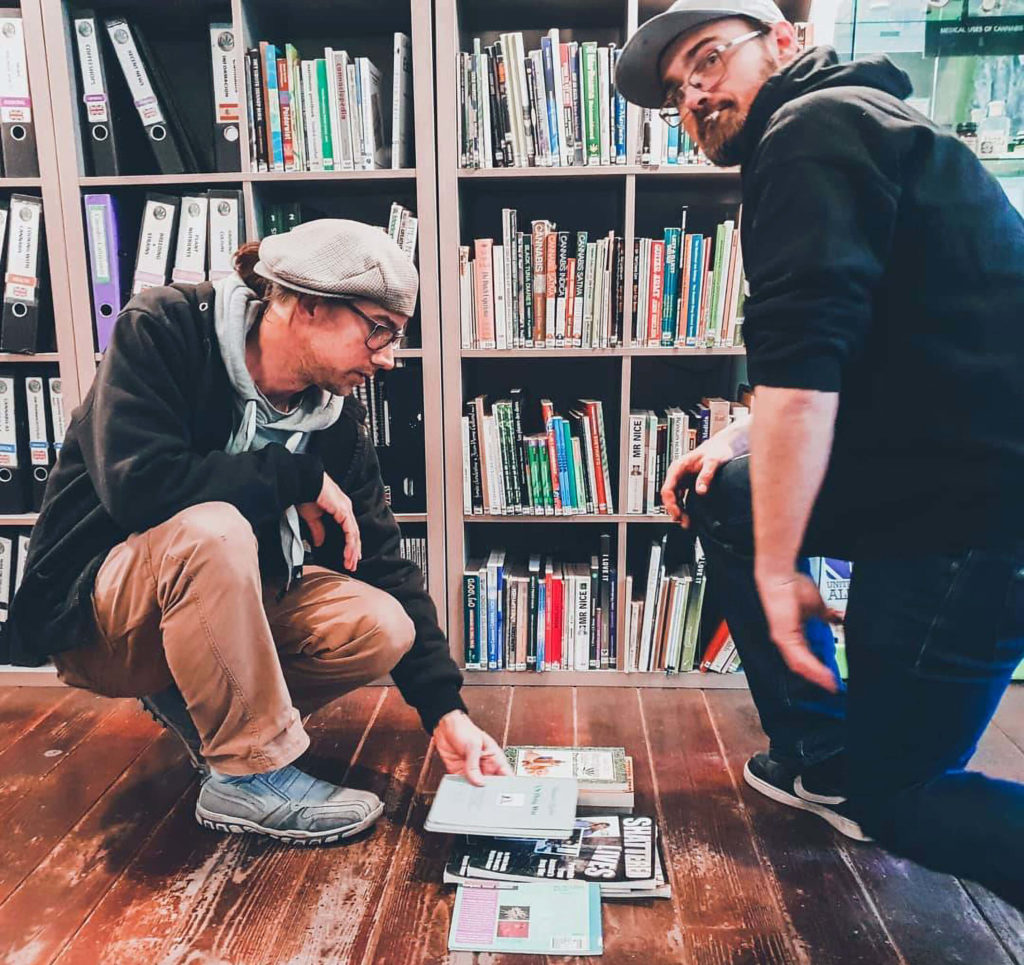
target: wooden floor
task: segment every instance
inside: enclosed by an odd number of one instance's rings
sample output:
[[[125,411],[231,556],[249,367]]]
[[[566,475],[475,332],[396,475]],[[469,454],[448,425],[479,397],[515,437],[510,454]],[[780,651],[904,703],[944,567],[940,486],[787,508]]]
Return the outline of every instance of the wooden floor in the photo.
[[[445,951],[453,893],[439,882],[449,840],[420,830],[441,769],[415,717],[393,690],[374,688],[353,694],[309,722],[314,744],[308,764],[318,775],[376,791],[387,800],[386,815],[371,834],[349,845],[309,851],[205,831],[192,818],[197,785],[177,745],[129,701],[107,701],[64,689],[18,688],[0,691],[0,958],[7,965],[40,963],[228,965],[358,963],[409,965],[472,962],[475,956]],[[1024,964],[1024,918],[982,890],[842,839],[817,819],[773,805],[741,783],[742,762],[764,744],[748,693],[720,691],[467,687],[467,699],[479,723],[508,743],[623,744],[636,758],[638,810],[655,810],[664,831],[674,893],[671,901],[604,904],[605,963],[780,963],[862,965]],[[1024,687],[1009,692],[978,753],[979,768],[1024,781]],[[528,965],[530,958],[479,956],[480,965]]]

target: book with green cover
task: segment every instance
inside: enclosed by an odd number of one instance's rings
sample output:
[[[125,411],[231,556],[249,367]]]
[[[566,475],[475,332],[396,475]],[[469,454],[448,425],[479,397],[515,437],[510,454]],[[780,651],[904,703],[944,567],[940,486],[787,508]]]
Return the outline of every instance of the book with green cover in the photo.
[[[317,58],[315,62],[317,89],[317,99],[321,121],[320,125],[323,166],[323,170],[334,170],[336,166],[334,160],[334,152],[330,120],[332,110],[329,95],[327,77],[327,66],[324,58]]]
[[[603,944],[599,886],[590,882],[568,881],[558,882],[504,884],[494,887],[458,887],[448,945],[451,951],[489,951],[499,953],[566,955],[601,955]]]
[[[586,144],[586,164],[600,163],[600,115],[597,42],[587,41],[580,44],[580,54],[583,66],[582,78],[584,103],[584,133]]]

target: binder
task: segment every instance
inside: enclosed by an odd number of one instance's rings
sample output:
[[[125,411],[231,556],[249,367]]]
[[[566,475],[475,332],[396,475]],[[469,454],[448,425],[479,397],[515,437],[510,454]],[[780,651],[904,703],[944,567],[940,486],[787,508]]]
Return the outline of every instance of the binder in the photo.
[[[35,177],[39,175],[35,128],[33,123],[21,10],[17,8],[2,8],[0,12],[0,142],[2,146],[4,173],[5,177]]]
[[[239,171],[241,167],[239,137],[239,90],[237,72],[236,37],[231,23],[212,22],[209,26],[211,46],[213,90],[214,100],[215,161],[217,171]]]
[[[59,458],[66,432],[67,426],[66,416],[62,391],[62,380],[58,377],[49,377],[48,383],[52,431],[53,462],[55,465]]]
[[[16,562],[12,595],[12,599],[17,592],[21,584],[24,574],[29,551],[31,534],[24,532],[19,532],[17,539],[16,556]]]
[[[2,316],[0,320],[0,352],[31,353],[37,350],[39,316],[40,272],[43,245],[42,240],[42,200],[38,197],[12,194],[10,200],[9,229],[5,270]]]
[[[0,539],[0,664],[10,664],[10,651],[5,631],[8,618],[12,592],[14,569],[14,541],[10,536],[2,535]]]
[[[152,56],[147,58],[143,52],[146,48],[137,31],[123,18],[105,18],[105,25],[119,63],[158,166],[161,173],[170,174],[186,173],[194,168],[194,159],[190,158],[185,143],[179,144],[180,127],[174,128],[175,117],[173,108],[162,89],[164,85],[159,81]]]
[[[52,465],[52,435],[48,421],[46,400],[47,388],[43,377],[37,374],[30,374],[21,378],[22,396],[25,406],[30,474],[31,509],[36,512],[41,508]]]
[[[97,30],[95,14],[90,10],[83,10],[73,20],[73,30],[75,35],[82,111],[83,148],[89,171],[96,176],[114,176],[122,174],[118,156],[117,128],[114,118],[114,108],[108,84],[100,35]]]
[[[131,291],[132,297],[149,287],[166,285],[168,283],[180,200],[176,197],[153,193],[146,193]]]
[[[209,281],[216,281],[231,274],[234,270],[233,257],[244,237],[244,222],[241,191],[236,189],[212,189],[208,192],[209,202]]]
[[[124,303],[124,289],[123,285],[125,253],[120,244],[116,205],[111,194],[88,194],[83,197],[88,239],[89,259],[97,350],[103,352],[107,350],[114,325]]]
[[[0,512],[8,515],[28,512],[24,477],[26,464],[20,444],[18,406],[16,394],[16,379],[12,376],[0,375]]]
[[[171,281],[195,284],[206,280],[207,235],[208,225],[208,199],[206,194],[182,196],[175,259],[171,275]]]

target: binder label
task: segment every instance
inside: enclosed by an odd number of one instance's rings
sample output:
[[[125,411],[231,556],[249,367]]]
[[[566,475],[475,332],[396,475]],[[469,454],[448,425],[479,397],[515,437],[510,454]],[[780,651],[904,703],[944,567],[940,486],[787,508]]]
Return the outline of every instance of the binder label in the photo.
[[[21,16],[0,19],[0,123],[31,123],[31,107],[27,71],[27,61],[23,35]]]
[[[107,123],[109,119],[107,96],[101,69],[100,55],[94,19],[90,18],[80,18],[73,21],[77,43],[83,91],[83,99],[86,109],[87,118],[90,123]]]
[[[145,288],[166,283],[166,270],[171,233],[173,229],[175,212],[173,207],[156,201],[148,201],[146,205],[132,294],[136,294]]]
[[[109,247],[106,230],[105,208],[101,205],[88,204],[87,209],[87,215],[89,223],[90,253],[91,265],[95,282],[105,284],[110,283],[110,268]]]
[[[28,418],[30,455],[31,465],[49,466],[49,438],[47,432],[43,380],[35,376],[25,379],[25,390]]]
[[[8,615],[7,609],[10,602],[10,595],[13,547],[13,541],[7,537],[0,537],[0,608],[0,622],[6,622]]]
[[[18,458],[15,407],[15,390],[14,379],[9,377],[1,377],[0,382],[0,467],[16,469],[19,465]]]
[[[53,427],[53,444],[56,455],[60,452],[66,432],[66,419],[62,391],[62,383],[60,378],[49,378],[49,385],[51,412]]]
[[[148,127],[154,124],[164,124],[164,119],[150,81],[148,73],[139,55],[134,38],[126,22],[122,19],[106,20],[107,28],[134,102],[144,126]]]
[[[11,228],[7,252],[7,270],[5,276],[5,300],[34,301],[38,280],[35,274],[37,267],[39,233],[42,205],[40,200],[16,195],[11,197],[10,214]]]
[[[237,59],[235,55],[235,38],[231,24],[214,23],[210,25],[210,30],[216,123],[221,124],[237,123],[239,119],[239,99],[237,77]]]
[[[175,263],[172,273],[172,279],[179,282],[196,283],[205,280],[205,268],[208,198],[204,195],[183,197]]]
[[[239,244],[238,233],[238,198],[212,197],[210,207],[210,280],[217,280],[233,271],[232,257]]]

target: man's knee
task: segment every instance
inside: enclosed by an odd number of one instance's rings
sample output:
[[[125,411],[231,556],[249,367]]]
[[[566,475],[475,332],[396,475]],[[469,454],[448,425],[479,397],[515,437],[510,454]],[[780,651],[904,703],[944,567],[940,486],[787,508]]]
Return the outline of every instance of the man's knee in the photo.
[[[415,638],[415,627],[411,619],[400,604],[395,598],[385,594],[382,599],[374,608],[374,628],[372,632],[375,650],[382,668],[380,674],[388,673],[411,648]]]
[[[741,542],[751,533],[752,509],[749,470],[749,459],[745,456],[740,456],[719,467],[706,494],[698,495],[692,489],[686,500],[686,508],[699,535],[732,543]]]
[[[258,548],[256,538],[251,525],[234,505],[224,502],[207,502],[192,506],[180,512],[165,524],[174,528],[173,545],[169,550],[172,554],[187,552],[190,557],[197,552],[205,555],[226,556],[235,561],[243,554],[256,552]]]

